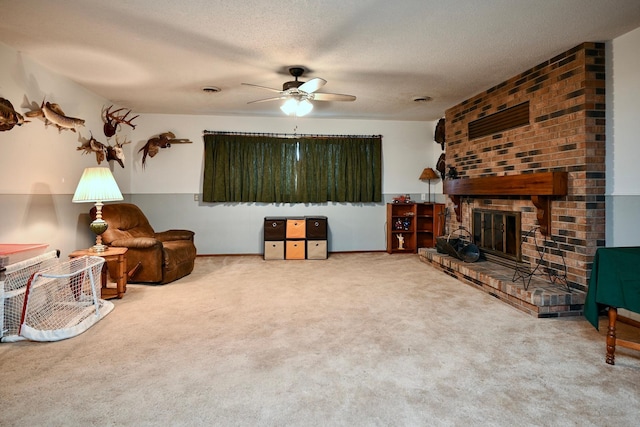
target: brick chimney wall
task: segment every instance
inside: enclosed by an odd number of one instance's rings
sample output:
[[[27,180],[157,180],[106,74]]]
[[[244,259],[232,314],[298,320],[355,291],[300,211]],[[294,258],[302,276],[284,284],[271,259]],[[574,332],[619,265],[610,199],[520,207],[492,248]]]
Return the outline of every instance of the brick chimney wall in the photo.
[[[463,197],[461,224],[471,230],[471,212],[474,207],[499,210],[513,210],[522,212],[522,235],[530,234],[522,243],[523,261],[533,268],[540,263],[540,269],[562,276],[566,267],[566,279],[571,287],[586,291],[594,253],[597,248],[605,245],[605,44],[588,42],[575,47],[451,108],[446,111],[446,166],[455,166],[460,178],[558,171],[568,171],[568,196],[554,198],[551,210],[552,219],[551,234],[544,237],[538,230],[531,233],[537,225],[536,210],[529,197]],[[468,123],[529,100],[530,124],[472,140],[468,139]],[[454,214],[449,217],[449,229],[454,230],[459,225]],[[446,199],[449,211],[453,211],[452,200]],[[535,246],[545,247],[543,256]]]

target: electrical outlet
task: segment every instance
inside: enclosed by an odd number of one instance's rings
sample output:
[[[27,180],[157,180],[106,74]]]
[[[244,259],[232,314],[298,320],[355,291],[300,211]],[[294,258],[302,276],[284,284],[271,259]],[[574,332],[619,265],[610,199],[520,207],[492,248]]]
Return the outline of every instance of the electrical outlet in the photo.
[[[197,201],[195,202],[199,201],[199,194],[194,194],[194,201]]]
[[[421,200],[424,201],[426,200],[426,195],[425,193],[421,193]]]

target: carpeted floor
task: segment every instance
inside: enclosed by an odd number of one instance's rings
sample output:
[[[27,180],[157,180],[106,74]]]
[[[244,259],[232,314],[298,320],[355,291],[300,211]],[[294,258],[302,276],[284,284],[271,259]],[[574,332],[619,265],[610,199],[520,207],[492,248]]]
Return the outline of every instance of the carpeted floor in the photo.
[[[366,426],[493,426],[637,426],[640,419],[640,352],[619,348],[615,367],[605,364],[604,327],[598,332],[582,318],[535,319],[422,263],[417,256],[380,253],[334,254],[324,261],[263,261],[259,256],[199,257],[192,275],[165,286],[128,285],[128,291],[109,316],[78,337],[56,343],[0,343],[0,426],[60,425],[179,425],[306,426],[315,425]]]

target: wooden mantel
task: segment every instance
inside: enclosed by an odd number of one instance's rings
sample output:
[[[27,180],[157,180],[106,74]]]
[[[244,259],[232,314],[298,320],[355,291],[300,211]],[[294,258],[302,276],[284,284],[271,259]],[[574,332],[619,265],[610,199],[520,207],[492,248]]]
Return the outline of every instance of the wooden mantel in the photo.
[[[545,235],[551,234],[551,216],[550,212],[552,196],[566,196],[568,192],[568,172],[546,172],[539,173],[499,176],[491,176],[474,178],[447,180],[443,181],[443,192],[449,196],[453,202],[457,220],[461,221],[461,196],[530,196],[533,204],[537,207],[537,216],[541,233]]]

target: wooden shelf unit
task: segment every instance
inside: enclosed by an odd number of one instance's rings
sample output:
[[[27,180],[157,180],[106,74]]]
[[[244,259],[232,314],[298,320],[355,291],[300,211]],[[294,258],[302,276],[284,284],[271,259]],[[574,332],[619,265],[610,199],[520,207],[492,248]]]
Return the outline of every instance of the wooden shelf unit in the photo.
[[[387,253],[417,253],[419,247],[435,247],[437,237],[443,234],[444,216],[444,204],[432,203],[387,203]],[[402,236],[402,245],[398,236]],[[404,249],[400,249],[401,245]]]

